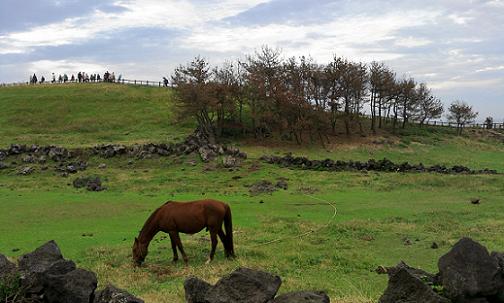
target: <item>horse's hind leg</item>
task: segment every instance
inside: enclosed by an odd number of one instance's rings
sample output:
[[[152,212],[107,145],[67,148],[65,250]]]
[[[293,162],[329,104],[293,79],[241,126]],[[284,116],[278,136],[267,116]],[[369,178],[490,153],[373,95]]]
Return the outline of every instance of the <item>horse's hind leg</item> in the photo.
[[[218,235],[224,247],[225,253],[225,255],[228,259],[229,255],[229,251],[228,248],[227,239],[222,229],[221,228],[218,232]]]
[[[173,234],[171,233],[169,234],[171,242],[171,243],[173,254],[173,258],[172,262],[174,262],[178,261],[177,243],[177,242]]]
[[[213,259],[215,254],[216,248],[218,242],[217,237],[217,232],[213,231],[215,230],[210,230],[211,244],[211,251],[209,257],[209,258],[206,263],[209,264]]]

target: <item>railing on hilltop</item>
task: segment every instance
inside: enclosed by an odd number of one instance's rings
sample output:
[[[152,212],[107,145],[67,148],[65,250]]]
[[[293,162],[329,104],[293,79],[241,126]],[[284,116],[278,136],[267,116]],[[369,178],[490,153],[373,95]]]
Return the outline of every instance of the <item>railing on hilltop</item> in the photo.
[[[31,84],[27,82],[0,83],[0,87],[28,85],[59,85],[64,84],[87,83],[110,83],[115,84],[136,85],[145,86],[164,87],[164,81],[140,80],[118,79],[114,81],[106,81],[100,80],[77,82],[79,81],[69,81],[63,82],[55,81],[57,82],[46,81],[43,83]]]
[[[109,81],[105,83],[132,85],[146,86],[157,87],[165,87],[164,83],[163,81],[141,80],[122,79],[118,79],[112,82]],[[504,122],[499,123],[492,123],[490,128],[489,124],[483,123],[469,123],[460,126],[463,128],[468,128],[491,129],[504,129]],[[426,121],[423,123],[424,125],[456,128],[459,125],[455,122],[451,122],[441,121],[433,120],[435,121]],[[40,85],[42,84],[31,84],[28,82],[14,82],[12,83],[0,83],[0,87],[12,86],[29,85]],[[55,82],[46,81],[42,85],[58,85],[76,83],[80,83],[77,81]],[[104,83],[104,80],[95,80],[93,81],[87,81],[82,83]],[[407,123],[420,124],[418,121],[410,121]],[[397,122],[402,124],[402,119],[398,118]],[[382,119],[392,121],[392,119],[383,117]],[[372,117],[369,115],[363,115],[369,118]],[[172,87],[170,84],[167,86]]]

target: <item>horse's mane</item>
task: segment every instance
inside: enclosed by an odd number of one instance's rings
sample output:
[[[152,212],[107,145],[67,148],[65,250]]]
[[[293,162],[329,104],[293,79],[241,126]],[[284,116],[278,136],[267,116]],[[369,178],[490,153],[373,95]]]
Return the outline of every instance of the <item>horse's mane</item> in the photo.
[[[156,215],[160,210],[163,207],[173,201],[167,201],[161,206],[156,209],[149,217],[144,224],[141,231],[139,232],[141,233],[147,228],[151,226],[151,224],[154,219]]]

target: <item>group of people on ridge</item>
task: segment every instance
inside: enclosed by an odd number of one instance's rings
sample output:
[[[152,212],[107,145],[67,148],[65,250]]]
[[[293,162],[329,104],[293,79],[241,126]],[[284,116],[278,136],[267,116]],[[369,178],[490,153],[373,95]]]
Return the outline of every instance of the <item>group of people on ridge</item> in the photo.
[[[116,77],[114,72],[111,73],[107,71],[103,74],[103,79],[98,73],[90,75],[84,72],[79,72],[76,78],[73,73],[70,78],[66,73],[62,75],[60,73],[57,78],[55,74],[56,73],[52,73],[52,78],[51,83],[61,83],[74,82],[78,83],[85,82],[116,82]],[[40,81],[37,77],[35,73],[30,78],[29,83],[32,84],[38,84],[36,83],[42,84],[46,82],[45,76],[41,76]],[[117,76],[117,80],[119,83],[122,79],[122,75]]]

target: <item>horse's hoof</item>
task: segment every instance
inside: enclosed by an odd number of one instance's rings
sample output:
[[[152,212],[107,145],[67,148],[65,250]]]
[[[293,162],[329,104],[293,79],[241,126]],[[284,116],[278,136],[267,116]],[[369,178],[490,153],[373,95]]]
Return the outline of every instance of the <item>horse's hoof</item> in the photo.
[[[212,260],[210,259],[208,259],[205,263],[206,265],[210,264]]]

